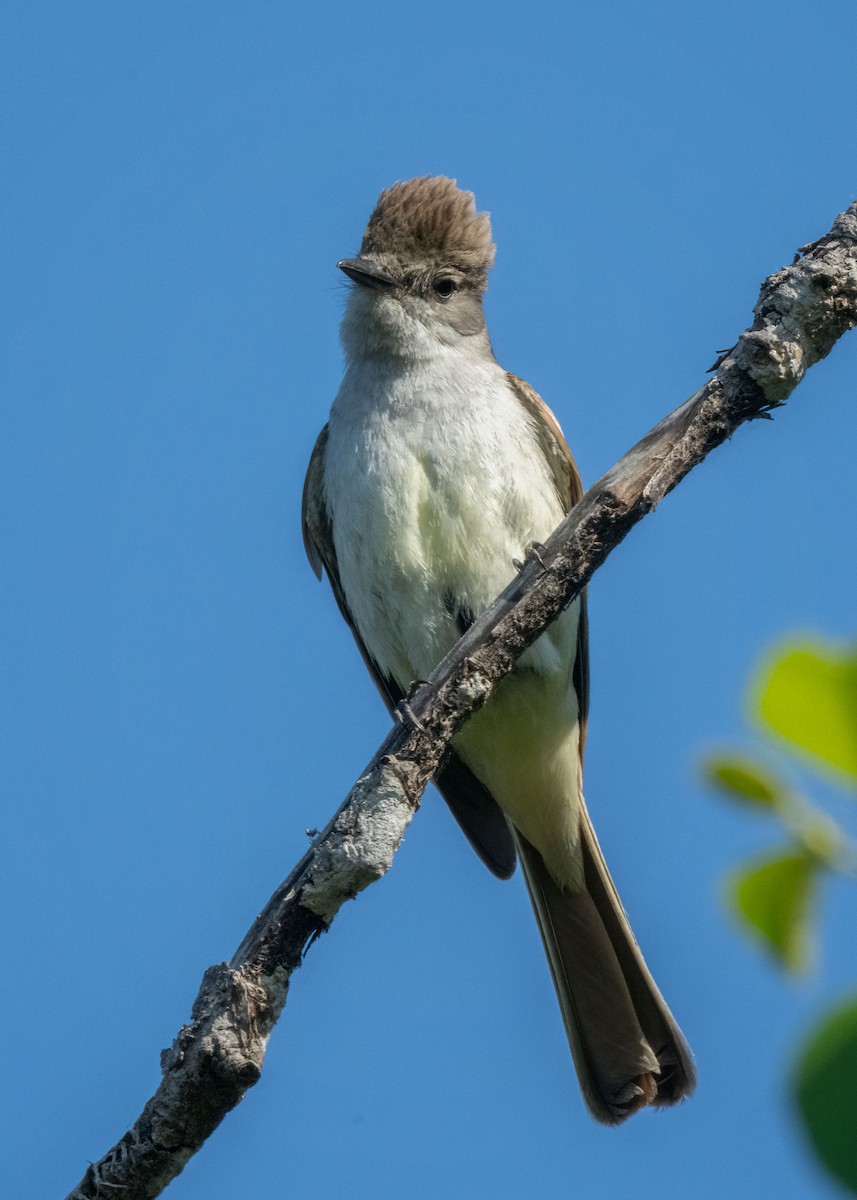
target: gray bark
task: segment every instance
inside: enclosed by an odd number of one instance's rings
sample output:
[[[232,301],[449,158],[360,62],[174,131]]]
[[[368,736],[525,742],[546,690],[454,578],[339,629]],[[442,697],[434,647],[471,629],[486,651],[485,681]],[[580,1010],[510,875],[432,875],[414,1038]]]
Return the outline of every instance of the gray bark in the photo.
[[[162,1191],[260,1075],[267,1041],[286,1001],[290,978],[314,938],[328,928],[340,906],[385,873],[448,743],[469,714],[482,705],[517,658],[580,591],[619,541],[702,459],[746,421],[768,416],[784,402],[811,366],[827,355],[839,337],[857,324],[857,202],[837,218],[829,234],[799,251],[793,264],[769,277],[762,286],[753,324],[715,364],[712,377],[693,396],[656,426],[595,484],[491,608],[476,623],[410,701],[411,714],[390,733],[325,830],[264,907],[230,962],[207,969],[190,1018],[161,1059],[163,1079],[134,1125],[99,1162],[92,1164],[68,1200],[93,1200],[122,1194],[123,1200],[150,1200]]]

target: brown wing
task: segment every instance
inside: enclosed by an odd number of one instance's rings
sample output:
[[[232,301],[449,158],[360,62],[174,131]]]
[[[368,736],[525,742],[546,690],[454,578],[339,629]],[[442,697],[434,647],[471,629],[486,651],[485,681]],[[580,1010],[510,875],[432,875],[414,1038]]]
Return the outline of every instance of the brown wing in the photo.
[[[504,815],[490,794],[451,749],[435,777],[435,783],[471,844],[487,867],[500,878],[508,878],[514,872],[516,861],[514,841]],[[324,501],[323,478],[328,429],[325,425],[314,447],[304,485],[302,503],[302,521],[304,545],[312,569],[318,578],[326,571],[338,606],[351,631],[364,662],[391,713],[405,694],[393,678],[383,673],[368,651],[354,623],[340,581],[330,518]]]
[[[573,457],[554,414],[528,383],[508,372],[507,379],[513,391],[531,418],[539,442],[552,471],[557,491],[566,513],[583,497],[582,481]],[[573,682],[578,699],[580,730],[580,753],[582,757],[586,739],[589,703],[589,671],[587,599],[585,591],[580,597],[577,650],[573,671]]]
[[[304,546],[311,566],[318,579],[322,579],[322,568],[326,571],[338,606],[352,633],[365,664],[389,708],[394,709],[404,695],[393,679],[382,672],[367,650],[357,630],[346,601],[339,575],[330,521],[324,501],[323,488],[324,460],[329,428],[325,426],[318,438],[312,453],[304,485],[302,499],[302,522]]]

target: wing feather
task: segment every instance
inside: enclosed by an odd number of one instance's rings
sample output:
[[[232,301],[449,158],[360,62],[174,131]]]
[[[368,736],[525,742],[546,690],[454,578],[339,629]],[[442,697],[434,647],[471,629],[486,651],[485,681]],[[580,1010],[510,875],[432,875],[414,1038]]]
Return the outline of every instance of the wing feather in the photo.
[[[507,373],[507,379],[515,395],[529,415],[540,445],[552,472],[556,489],[566,513],[583,497],[583,488],[581,478],[574,459],[554,414],[531,386],[511,373]],[[586,739],[589,704],[589,666],[587,598],[585,590],[579,598],[579,611],[577,651],[573,669],[573,681],[578,700],[580,732],[580,753],[582,757]]]

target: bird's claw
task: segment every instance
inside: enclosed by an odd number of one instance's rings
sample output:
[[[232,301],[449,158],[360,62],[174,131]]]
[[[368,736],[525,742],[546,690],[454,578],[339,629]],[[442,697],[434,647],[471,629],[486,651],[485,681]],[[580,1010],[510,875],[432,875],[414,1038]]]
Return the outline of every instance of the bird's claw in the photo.
[[[532,541],[527,547],[525,553],[525,559],[528,561],[535,561],[541,566],[542,570],[547,570],[547,567],[542,556],[546,551],[546,547],[541,543],[537,541]]]
[[[547,570],[547,566],[542,556],[546,552],[546,548],[541,542],[533,541],[527,545],[525,549],[523,562],[516,558],[512,558],[512,563],[517,573],[520,574],[530,562],[534,561],[538,563],[543,570]]]
[[[424,726],[414,712],[406,696],[399,703],[394,710],[394,716],[397,721],[403,725],[409,723],[420,732],[425,732]]]

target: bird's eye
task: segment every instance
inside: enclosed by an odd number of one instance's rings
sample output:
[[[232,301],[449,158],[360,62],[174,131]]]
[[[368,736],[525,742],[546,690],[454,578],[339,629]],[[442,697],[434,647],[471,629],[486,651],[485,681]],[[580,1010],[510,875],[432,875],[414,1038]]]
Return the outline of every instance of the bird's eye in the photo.
[[[447,299],[457,291],[458,285],[454,278],[446,277],[437,280],[433,285],[435,293],[442,299]]]

